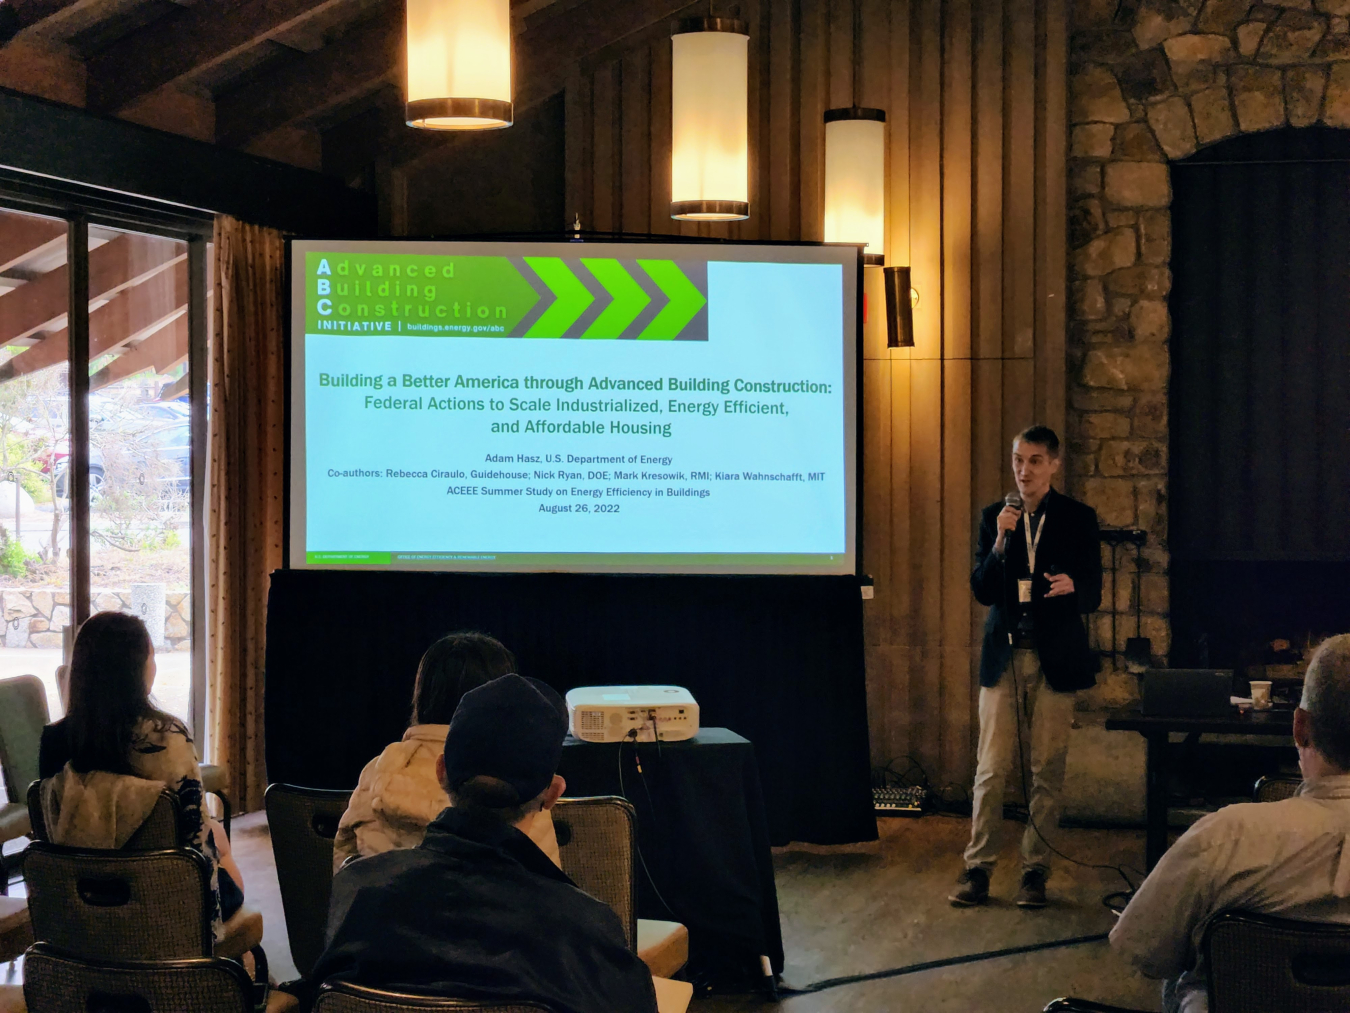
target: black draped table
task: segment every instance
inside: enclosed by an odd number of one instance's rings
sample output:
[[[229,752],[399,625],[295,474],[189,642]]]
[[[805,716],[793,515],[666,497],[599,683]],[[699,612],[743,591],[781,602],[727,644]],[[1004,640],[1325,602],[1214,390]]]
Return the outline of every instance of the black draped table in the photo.
[[[270,780],[321,788],[351,788],[366,763],[405,731],[418,661],[428,646],[451,630],[477,630],[493,634],[514,651],[521,674],[542,679],[562,694],[577,686],[629,685],[635,682],[684,686],[696,697],[704,723],[734,728],[754,742],[772,843],[838,844],[877,839],[871,794],[865,690],[861,599],[856,577],[521,573],[505,574],[281,570],[272,574],[267,620],[265,698],[266,767]]]
[[[754,748],[748,740],[725,728],[702,728],[696,737],[684,742],[595,744],[569,737],[565,744],[559,771],[567,782],[566,796],[619,795],[635,806],[640,857],[637,868],[639,917],[680,921],[689,929],[692,972],[721,976],[743,970],[758,974],[759,956],[768,956],[776,972],[783,969],[783,948],[766,813]]]

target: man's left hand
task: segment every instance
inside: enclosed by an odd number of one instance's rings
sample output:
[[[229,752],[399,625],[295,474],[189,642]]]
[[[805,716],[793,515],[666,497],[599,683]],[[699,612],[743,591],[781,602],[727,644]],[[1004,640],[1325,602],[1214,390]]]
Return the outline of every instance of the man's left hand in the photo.
[[[1058,574],[1044,574],[1051,588],[1047,593],[1046,597],[1053,597],[1074,594],[1075,586],[1072,578],[1069,574],[1062,573]]]

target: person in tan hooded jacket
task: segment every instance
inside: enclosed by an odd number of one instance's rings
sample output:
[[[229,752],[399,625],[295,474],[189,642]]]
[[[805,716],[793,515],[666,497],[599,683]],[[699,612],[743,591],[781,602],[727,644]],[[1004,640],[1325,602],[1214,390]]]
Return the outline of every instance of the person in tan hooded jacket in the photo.
[[[463,694],[492,680],[517,671],[514,655],[494,637],[474,632],[459,632],[442,637],[427,650],[420,661],[414,688],[412,722],[400,741],[392,743],[365,766],[337,830],[334,849],[334,871],[350,861],[397,849],[415,848],[422,843],[428,825],[451,803],[436,774],[436,762],[442,753],[451,718]],[[558,846],[551,818],[536,820],[528,836],[555,864],[559,864]]]
[[[200,769],[192,738],[180,720],[156,708],[150,696],[157,672],[151,636],[139,617],[118,612],[99,612],[83,623],[75,640],[69,672],[69,707],[65,717],[43,728],[38,756],[44,818],[52,843],[80,848],[115,849],[124,846],[167,788],[179,800],[179,839],[202,854],[209,864],[215,936],[221,938],[223,923],[238,911],[243,901],[243,880],[222,827],[206,812]]]

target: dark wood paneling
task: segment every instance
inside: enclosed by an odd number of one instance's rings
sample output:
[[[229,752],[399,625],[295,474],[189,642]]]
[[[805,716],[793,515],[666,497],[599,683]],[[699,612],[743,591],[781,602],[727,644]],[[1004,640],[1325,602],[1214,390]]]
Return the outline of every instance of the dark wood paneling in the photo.
[[[1035,341],[1015,346],[1015,357],[1034,356],[1036,387],[1033,414],[1040,421],[1064,433],[1067,384],[1066,342],[1067,200],[1067,52],[1067,0],[1037,0],[1036,8],[1036,123],[1033,146],[1036,153],[1034,211],[1036,280],[1034,297]]]
[[[650,47],[642,47],[626,54],[623,59],[621,76],[623,101],[620,112],[621,160],[621,185],[619,193],[621,208],[621,231],[635,233],[648,233],[651,219],[651,170],[650,147],[651,95],[651,62]]]
[[[564,138],[564,96],[558,95],[521,115],[511,129],[458,138],[441,154],[420,161],[406,173],[408,227],[418,235],[435,235],[556,231],[571,223],[573,212],[564,194],[565,143]]]
[[[578,210],[584,226],[751,239],[822,239],[825,108],[853,102],[855,51],[862,59],[858,100],[888,112],[888,262],[911,265],[919,297],[915,349],[888,349],[875,322],[864,329],[864,562],[876,582],[876,597],[867,607],[870,727],[874,760],[914,755],[940,786],[971,775],[975,726],[975,672],[982,614],[969,595],[975,508],[1001,496],[1008,483],[1008,444],[1012,433],[1035,420],[1062,427],[1064,411],[1065,0],[861,0],[862,46],[854,47],[852,3],[847,0],[754,0],[740,9],[750,24],[751,219],[743,223],[698,226],[669,220],[670,41],[664,24],[573,63],[565,95],[567,225]]]

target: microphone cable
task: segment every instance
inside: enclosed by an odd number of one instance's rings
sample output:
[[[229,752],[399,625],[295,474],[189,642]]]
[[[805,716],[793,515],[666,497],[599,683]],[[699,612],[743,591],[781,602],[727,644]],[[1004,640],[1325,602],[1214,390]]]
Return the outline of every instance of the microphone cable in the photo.
[[[772,990],[775,998],[812,994],[848,985],[888,979],[924,971],[985,961],[1009,956],[1106,941],[1109,933],[1097,933],[931,960],[877,971],[820,980],[799,988],[773,983]],[[656,807],[637,753],[637,729],[632,729],[619,743],[618,775],[621,796],[627,797],[622,754],[624,743],[632,743],[635,766],[654,820],[656,816]],[[661,893],[651,873],[635,834],[635,847],[644,875],[661,905],[679,922],[681,917]],[[653,721],[653,729],[660,754],[659,737]],[[1084,864],[1066,856],[1061,856],[1076,864]],[[1113,868],[1104,866],[1092,866],[1096,868]]]
[[[635,763],[639,778],[647,798],[653,826],[657,832],[656,839],[660,838],[656,805],[642,767],[637,747],[638,728],[632,728],[619,743],[619,778],[621,794],[626,798],[622,754],[623,741],[632,742]],[[662,895],[651,873],[635,834],[634,843],[644,873],[656,897],[668,913],[678,922],[687,923],[688,919],[682,917]],[[777,981],[768,956],[759,955],[766,988],[771,999],[776,1002],[779,997]],[[653,709],[648,711],[648,719],[651,724],[659,764],[664,760],[655,709]]]
[[[1085,862],[1066,854],[1048,840],[1036,821],[1031,804],[1031,793],[1027,785],[1026,763],[1022,742],[1022,698],[1021,687],[1015,664],[1010,657],[1009,664],[1014,682],[1015,700],[1019,774],[1022,785],[1028,823],[1045,846],[1056,856],[1075,865],[1088,869],[1116,872],[1125,883],[1126,890],[1109,893],[1102,898],[1102,904],[1118,916],[1138,889],[1126,873],[1127,866]],[[1139,875],[1144,875],[1137,870],[1129,869]],[[1030,734],[1030,719],[1027,723]]]
[[[925,971],[986,961],[1011,956],[1106,941],[1109,933],[1097,933],[925,961],[877,971],[820,980],[799,988],[778,984],[773,978],[771,989],[774,998],[813,994],[848,985],[888,979]],[[618,771],[620,794],[627,798],[622,746],[626,743],[632,743],[635,766],[654,821],[656,817],[656,806],[637,751],[637,728],[632,728],[618,744]],[[634,846],[644,874],[658,901],[675,920],[680,921],[681,917],[662,894],[653,877],[635,833]],[[1098,869],[1114,869],[1133,890],[1132,884],[1119,867],[1090,865],[1067,856],[1044,841],[1056,854],[1072,863]],[[660,738],[653,714],[652,719],[654,739],[660,756]],[[910,757],[911,761],[920,771],[927,783],[927,776],[922,767]],[[1020,712],[1019,708],[1019,758],[1020,762]],[[1038,827],[1036,833],[1045,840]]]
[[[1109,938],[1109,933],[1097,933],[987,951],[921,962],[880,971],[826,979],[798,988],[779,986],[778,993],[784,997],[812,994],[847,985],[887,979],[924,971],[985,961],[1010,956],[1105,941]]]

